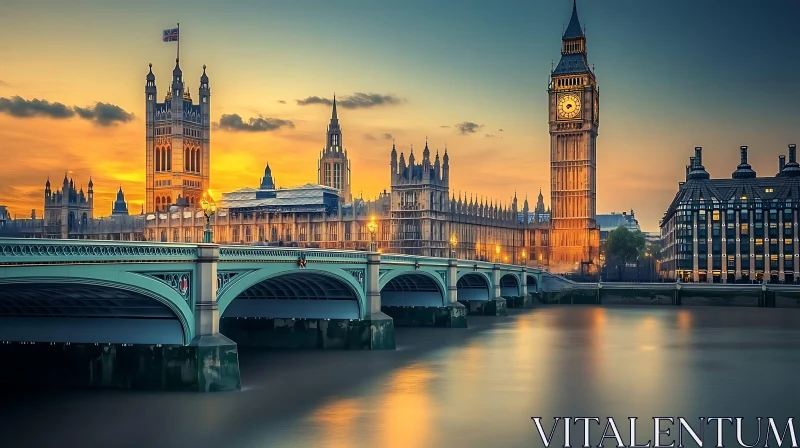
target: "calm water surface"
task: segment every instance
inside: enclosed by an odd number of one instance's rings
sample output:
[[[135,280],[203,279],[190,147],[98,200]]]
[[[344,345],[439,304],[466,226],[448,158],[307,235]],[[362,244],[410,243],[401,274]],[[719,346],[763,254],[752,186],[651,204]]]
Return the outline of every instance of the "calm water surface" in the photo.
[[[627,417],[680,416],[739,416],[748,418],[745,434],[755,436],[755,417],[800,418],[800,312],[793,310],[728,308],[574,307],[544,308],[516,313],[507,318],[469,317],[470,329],[396,329],[397,352],[258,351],[241,353],[242,392],[208,394],[75,390],[0,390],[0,447],[154,447],[167,446],[381,448],[452,447],[542,447],[530,416],[543,416],[550,425],[554,416],[615,418],[627,435]],[[652,421],[644,423],[640,443],[652,438]],[[582,426],[574,427],[573,446],[582,445]],[[596,446],[603,428],[594,428],[591,442]],[[715,428],[708,427],[706,439],[715,437]]]

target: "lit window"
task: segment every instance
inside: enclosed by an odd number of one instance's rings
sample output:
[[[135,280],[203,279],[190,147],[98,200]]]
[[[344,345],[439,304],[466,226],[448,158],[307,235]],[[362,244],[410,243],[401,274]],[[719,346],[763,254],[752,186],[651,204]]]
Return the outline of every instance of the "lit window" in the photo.
[[[766,188],[765,191],[767,193],[773,193],[774,191],[774,189],[772,188]]]

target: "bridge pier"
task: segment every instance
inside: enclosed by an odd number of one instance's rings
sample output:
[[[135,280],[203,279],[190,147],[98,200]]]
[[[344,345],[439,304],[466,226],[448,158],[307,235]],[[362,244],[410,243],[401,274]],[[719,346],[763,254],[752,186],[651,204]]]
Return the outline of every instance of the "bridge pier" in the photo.
[[[187,347],[190,357],[185,361],[197,371],[197,390],[201,392],[229,390],[237,390],[241,388],[237,344],[219,332],[220,319],[217,298],[217,266],[219,258],[219,245],[202,245],[198,247],[197,276],[194,311],[195,321],[195,336]]]
[[[489,287],[489,300],[462,300],[461,302],[466,306],[469,315],[500,316],[507,316],[507,303],[506,299],[502,297],[501,292],[500,277],[500,267],[496,264],[492,266],[491,277],[491,284]]]
[[[529,309],[533,308],[533,297],[528,294],[527,275],[527,268],[523,267],[522,270],[520,290],[521,288],[521,295],[515,296],[504,296],[507,303],[507,308],[525,309]]]
[[[458,328],[467,328],[467,311],[463,304],[459,303],[457,299],[457,259],[450,258],[448,262],[448,267],[446,276],[446,287],[443,306],[384,306],[382,309],[393,318],[396,325],[404,327],[435,327]]]

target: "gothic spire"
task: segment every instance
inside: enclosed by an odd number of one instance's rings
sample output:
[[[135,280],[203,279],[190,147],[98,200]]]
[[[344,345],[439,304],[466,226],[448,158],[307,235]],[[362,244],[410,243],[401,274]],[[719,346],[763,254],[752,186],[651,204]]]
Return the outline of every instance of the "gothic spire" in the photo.
[[[576,0],[573,0],[573,8],[571,18],[569,23],[561,39],[572,39],[577,38],[584,37],[584,33],[582,28],[578,17],[576,4]]]
[[[336,100],[335,92],[333,98],[332,110],[331,123],[334,124],[338,124],[338,118]]]

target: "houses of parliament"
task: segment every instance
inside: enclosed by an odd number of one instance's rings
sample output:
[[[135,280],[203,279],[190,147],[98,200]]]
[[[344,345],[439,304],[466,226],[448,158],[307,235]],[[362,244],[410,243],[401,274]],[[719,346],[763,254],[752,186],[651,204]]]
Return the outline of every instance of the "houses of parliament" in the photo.
[[[250,244],[365,250],[373,237],[367,225],[372,219],[378,225],[374,237],[379,252],[442,257],[450,257],[452,235],[457,239],[455,250],[458,258],[536,265],[558,273],[596,270],[599,256],[599,229],[596,223],[596,142],[599,124],[599,91],[586,54],[586,39],[574,4],[570,21],[562,37],[561,60],[550,75],[548,86],[552,209],[546,209],[541,191],[532,208],[527,198],[514,195],[506,202],[453,193],[450,183],[451,161],[447,148],[433,150],[426,139],[422,151],[399,152],[394,144],[388,150],[390,187],[369,200],[351,195],[351,168],[335,97],[319,160],[317,182],[295,187],[281,186],[267,163],[260,182],[216,197],[217,211],[209,218],[216,244]],[[51,192],[49,180],[45,189],[45,217],[0,222],[0,235],[61,238],[84,238],[201,243],[206,220],[199,203],[210,186],[212,162],[210,120],[211,89],[204,65],[196,102],[185,88],[182,70],[177,59],[164,100],[159,101],[152,65],[145,81],[146,143],[146,199],[140,214],[129,214],[121,186],[109,217],[94,218],[91,180],[87,194],[75,191],[74,182],[65,178],[63,191]]]

